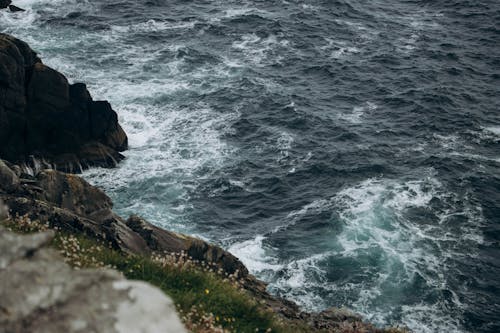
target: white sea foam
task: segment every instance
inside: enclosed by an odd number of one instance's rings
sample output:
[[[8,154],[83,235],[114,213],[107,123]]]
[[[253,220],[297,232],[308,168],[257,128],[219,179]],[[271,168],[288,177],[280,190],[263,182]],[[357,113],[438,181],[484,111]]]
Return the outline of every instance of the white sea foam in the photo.
[[[167,30],[188,30],[194,28],[199,21],[195,21],[183,22],[180,23],[176,22],[162,21],[151,19],[148,21],[130,25],[120,26],[113,26],[112,28],[115,32],[122,33],[135,33],[142,32],[140,33],[153,32],[161,32]]]
[[[371,102],[367,102],[363,104],[364,105],[354,107],[351,113],[343,113],[339,114],[339,118],[343,120],[345,120],[353,124],[359,124],[363,122],[363,118],[368,114],[378,109],[378,107],[375,103]]]
[[[273,249],[267,248],[262,244],[266,237],[259,235],[253,239],[252,239],[241,242],[235,243],[228,248],[229,253],[230,252],[240,259],[251,272],[263,274],[267,270],[277,271],[283,267],[282,265],[278,263],[278,260],[269,253]]]
[[[277,144],[276,147],[278,148],[279,152],[278,161],[282,161],[287,159],[290,155],[290,151],[294,142],[294,138],[290,133],[285,131],[281,133],[277,140]]]
[[[497,140],[500,140],[500,126],[490,126],[486,127],[483,127],[484,134],[490,138],[493,136],[494,138],[495,136]]]
[[[408,327],[413,328],[416,332],[423,333],[448,332],[451,333],[464,333],[464,331],[461,327],[459,317],[448,315],[444,313],[442,308],[437,304],[430,305],[422,303],[410,306],[402,305],[402,320]]]
[[[245,34],[241,36],[240,40],[234,41],[232,45],[233,50],[240,52],[243,57],[242,59],[248,64],[252,64],[258,66],[264,66],[273,63],[280,63],[282,56],[276,50],[290,47],[290,42],[282,37],[275,35],[270,35],[266,38],[262,38],[253,33],[251,34]]]
[[[350,306],[374,322],[387,324],[389,314],[400,310],[387,308],[388,304],[378,307],[378,299],[385,296],[387,285],[404,284],[413,279],[417,273],[423,279],[430,290],[447,290],[453,294],[448,287],[447,277],[450,261],[463,257],[473,257],[475,248],[484,242],[480,226],[483,219],[480,207],[470,206],[467,199],[458,202],[454,194],[447,192],[444,186],[435,176],[431,169],[424,179],[406,181],[372,178],[338,192],[334,197],[316,200],[289,214],[286,222],[273,232],[281,232],[307,215],[315,215],[326,211],[337,212],[343,225],[342,231],[334,241],[340,246],[339,250],[331,250],[297,261],[292,261],[284,265],[283,272],[272,286],[310,309],[321,310],[321,304],[314,295],[334,293],[346,294],[358,293],[357,300],[350,302]],[[464,306],[456,295],[452,299],[455,314],[453,318],[441,302],[424,305],[429,312],[426,317],[421,304],[407,304],[403,310],[403,322],[416,331],[425,333],[449,329],[453,332],[461,332],[459,322]],[[326,284],[321,262],[327,258],[351,258],[357,262],[362,262],[377,252],[385,266],[377,268],[378,273],[370,278],[368,274],[363,281],[354,283],[344,281],[341,285]],[[437,222],[413,220],[408,210],[426,210],[434,198],[442,203],[443,208],[433,208]],[[467,253],[448,245],[456,242],[467,243]],[[453,223],[460,216],[460,226]]]
[[[399,22],[406,27],[402,29],[403,37],[395,41],[395,45],[397,50],[403,53],[410,53],[418,47],[418,42],[424,35],[429,34],[440,28],[439,19],[442,16],[439,14],[435,14],[422,10],[408,15],[404,15],[399,18]]]

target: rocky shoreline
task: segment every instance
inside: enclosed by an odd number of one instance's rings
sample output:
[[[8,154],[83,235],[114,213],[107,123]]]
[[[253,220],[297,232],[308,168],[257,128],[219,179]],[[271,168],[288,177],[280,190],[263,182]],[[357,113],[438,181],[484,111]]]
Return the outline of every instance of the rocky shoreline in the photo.
[[[64,75],[45,65],[37,55],[25,42],[5,34],[0,34],[0,142],[0,156],[4,159],[37,169],[50,168],[70,172],[78,172],[91,166],[114,167],[123,157],[120,152],[126,150],[128,145],[127,136],[119,124],[116,113],[107,101],[94,101],[83,83],[70,84]]]
[[[91,166],[113,167],[125,157],[119,153],[127,148],[127,136],[119,124],[117,114],[106,101],[94,101],[83,83],[70,84],[64,75],[43,64],[35,52],[25,42],[5,34],[0,34],[0,157],[0,198],[8,207],[11,216],[24,216],[55,229],[74,234],[81,234],[108,243],[115,250],[136,255],[150,256],[156,253],[185,253],[195,261],[206,263],[228,274],[237,276],[245,289],[263,305],[286,320],[304,323],[313,330],[323,330],[337,332],[344,322],[349,322],[361,332],[384,332],[363,322],[361,317],[346,311],[333,309],[318,313],[303,313],[295,303],[270,295],[266,290],[266,284],[252,276],[247,269],[236,257],[219,247],[198,239],[158,228],[136,215],[125,219],[112,212],[113,203],[105,193],[73,174]],[[1,304],[1,309],[8,308],[9,304]]]

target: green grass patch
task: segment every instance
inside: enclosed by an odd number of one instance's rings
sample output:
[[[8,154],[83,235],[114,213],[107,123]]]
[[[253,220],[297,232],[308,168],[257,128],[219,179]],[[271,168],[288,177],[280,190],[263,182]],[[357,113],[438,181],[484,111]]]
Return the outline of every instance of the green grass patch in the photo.
[[[76,269],[97,268],[110,268],[118,270],[128,279],[145,281],[159,288],[172,298],[186,327],[193,333],[227,333],[231,332],[250,333],[260,332],[293,333],[320,332],[303,323],[284,320],[269,310],[241,288],[239,281],[234,277],[222,275],[209,268],[206,264],[194,262],[183,254],[165,254],[148,257],[136,255],[130,255],[114,249],[108,244],[81,234],[72,234],[56,230],[56,235],[50,246],[59,251],[67,263]],[[15,232],[22,233],[40,232],[50,227],[24,217],[18,217],[0,223]],[[398,328],[380,329],[362,327],[347,323],[334,332],[346,333],[365,333],[369,332],[388,333],[407,333],[407,330]]]
[[[182,318],[188,328],[194,332],[240,332],[244,333],[267,332],[309,332],[306,327],[293,326],[284,323],[276,316],[239,287],[237,281],[220,275],[194,263],[184,256],[160,255],[151,258],[134,255],[129,255],[111,248],[102,242],[90,238],[83,235],[75,235],[62,232],[56,232],[56,236],[52,242],[52,247],[58,250],[69,264],[77,269],[94,268],[112,268],[118,270],[128,279],[139,280],[147,282],[158,287],[173,299]],[[45,230],[49,227],[21,218],[15,221],[11,220],[3,222],[5,226],[15,232],[28,233]]]

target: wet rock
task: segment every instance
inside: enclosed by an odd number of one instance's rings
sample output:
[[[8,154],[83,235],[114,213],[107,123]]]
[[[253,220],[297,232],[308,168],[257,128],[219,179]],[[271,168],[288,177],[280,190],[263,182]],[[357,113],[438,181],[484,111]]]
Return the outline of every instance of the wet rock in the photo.
[[[172,301],[157,288],[142,282],[125,280],[119,273],[109,270],[73,270],[53,251],[42,247],[52,240],[53,232],[47,232],[22,236],[7,231],[0,227],[0,280],[2,284],[0,292],[0,326],[3,332],[75,333],[80,332],[156,332],[179,333],[186,332],[176,312]]]
[[[0,199],[0,221],[1,221],[5,220],[9,218],[9,211],[8,206],[5,205],[3,201],[3,200]]]
[[[6,8],[10,5],[12,1],[10,0],[0,0],[0,9]]]
[[[41,163],[66,171],[79,172],[84,168],[91,166],[113,167],[124,158],[119,152],[127,149],[128,143],[127,136],[119,124],[117,114],[106,101],[94,101],[84,84],[78,83],[71,85],[63,74],[43,64],[36,54],[26,43],[6,34],[0,34],[0,143],[0,158],[14,162],[25,163],[32,167]]]
[[[24,12],[25,10],[21,8],[14,5],[9,5],[9,10],[12,12]]]

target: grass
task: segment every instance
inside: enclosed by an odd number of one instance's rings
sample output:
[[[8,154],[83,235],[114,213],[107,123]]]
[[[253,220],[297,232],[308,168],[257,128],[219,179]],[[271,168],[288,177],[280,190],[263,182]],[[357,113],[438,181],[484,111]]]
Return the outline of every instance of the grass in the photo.
[[[182,320],[188,329],[194,333],[227,333],[231,332],[252,333],[258,332],[295,333],[317,332],[304,323],[286,321],[274,314],[244,291],[236,277],[225,275],[202,262],[195,262],[182,253],[178,254],[170,253],[156,254],[151,257],[129,255],[111,248],[109,244],[78,234],[70,234],[56,230],[56,235],[51,246],[60,252],[67,263],[76,269],[95,268],[99,269],[106,268],[116,269],[129,279],[145,281],[161,289],[173,299]],[[47,230],[48,226],[24,217],[18,217],[1,222],[6,228],[19,233],[29,233]],[[365,333],[366,329],[346,324],[337,331],[345,333]],[[386,333],[404,333],[408,331],[397,328],[382,331]]]
[[[195,262],[183,254],[164,254],[148,257],[133,255],[129,255],[111,248],[102,242],[80,235],[73,235],[56,230],[56,235],[51,245],[61,253],[67,263],[77,269],[92,268],[112,268],[117,270],[129,279],[140,280],[153,284],[162,290],[173,299],[181,318],[189,330],[198,333],[221,332],[240,332],[244,333],[267,332],[308,332],[307,328],[286,324],[274,314],[266,309],[241,288],[234,277],[221,275],[206,265]],[[5,220],[2,224],[12,231],[23,233],[31,233],[45,230],[49,227],[25,218]]]

